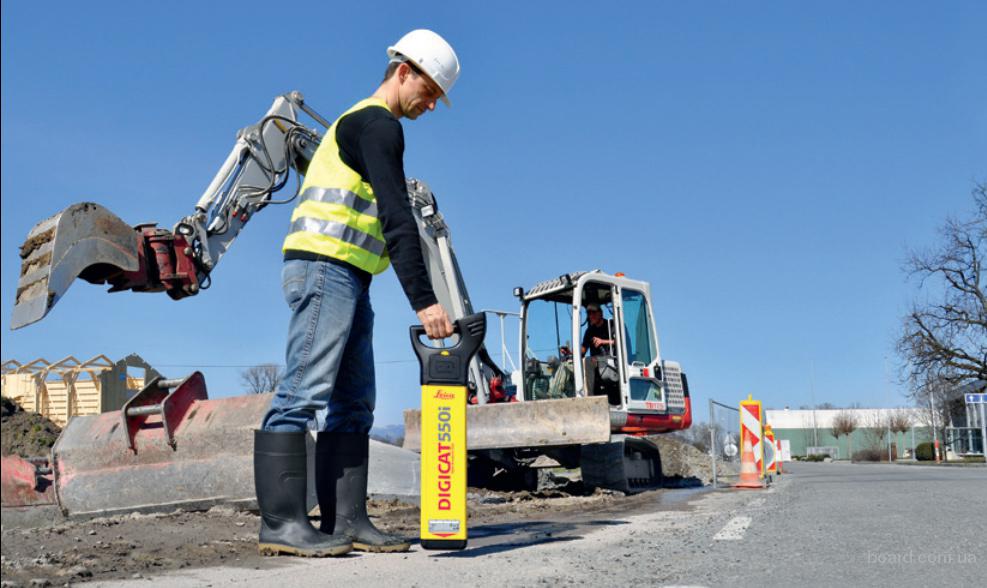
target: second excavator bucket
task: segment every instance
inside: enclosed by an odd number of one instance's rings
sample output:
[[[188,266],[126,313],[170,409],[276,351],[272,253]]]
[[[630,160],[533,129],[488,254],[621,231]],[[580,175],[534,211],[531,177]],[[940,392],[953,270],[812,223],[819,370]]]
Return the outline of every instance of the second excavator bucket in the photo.
[[[19,252],[22,262],[13,313],[11,328],[16,329],[35,322],[44,317],[64,294],[77,276],[99,284],[105,281],[107,275],[138,271],[140,267],[140,249],[143,243],[140,231],[128,225],[104,207],[89,201],[73,205],[36,225],[29,233]]]
[[[253,497],[252,437],[271,399],[266,395],[251,395],[220,399],[208,399],[204,377],[197,372],[182,380],[152,380],[119,411],[76,417],[69,421],[52,450],[56,490],[62,511],[68,516],[104,516],[136,511],[148,512],[179,508],[191,509],[206,508],[218,504],[249,504]]]
[[[64,516],[85,518],[117,515],[132,512],[169,512],[176,509],[199,510],[222,504],[247,509],[256,506],[253,463],[253,437],[271,403],[271,393],[209,399],[204,378],[198,371],[182,379],[154,379],[117,411],[74,417],[66,425],[51,452],[53,482],[58,505]],[[367,493],[414,503],[420,491],[418,455],[371,439],[369,451],[370,472]],[[308,510],[318,504],[315,486],[315,436],[308,435]],[[30,483],[31,465],[19,464],[28,483],[8,483],[6,459],[4,463],[4,508],[8,508],[7,495]],[[43,503],[47,497],[21,490],[10,505]]]

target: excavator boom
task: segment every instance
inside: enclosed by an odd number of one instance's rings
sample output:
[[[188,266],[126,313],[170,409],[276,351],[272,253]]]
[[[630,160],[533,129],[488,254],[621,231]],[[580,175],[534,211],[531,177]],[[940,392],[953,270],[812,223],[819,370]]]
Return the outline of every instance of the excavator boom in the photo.
[[[292,169],[304,172],[320,140],[320,134],[299,124],[299,109],[324,126],[329,124],[305,104],[301,93],[293,92],[279,97],[260,121],[239,131],[233,148],[189,216],[184,217],[170,230],[150,225],[131,226],[100,205],[89,202],[74,204],[32,227],[20,251],[22,262],[11,327],[17,329],[45,318],[77,277],[95,284],[110,284],[110,291],[166,292],[173,300],[191,296],[208,287],[210,273],[252,216],[267,205],[287,202],[291,200],[273,201],[271,196],[286,185]]]

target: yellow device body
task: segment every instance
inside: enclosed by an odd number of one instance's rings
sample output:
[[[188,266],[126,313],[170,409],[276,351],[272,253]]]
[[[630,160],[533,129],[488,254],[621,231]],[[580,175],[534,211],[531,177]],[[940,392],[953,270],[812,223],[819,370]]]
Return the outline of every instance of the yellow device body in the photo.
[[[422,385],[421,435],[421,504],[420,539],[424,548],[453,549],[465,547],[467,536],[467,515],[466,498],[467,476],[466,424],[467,390],[465,386],[449,385]]]

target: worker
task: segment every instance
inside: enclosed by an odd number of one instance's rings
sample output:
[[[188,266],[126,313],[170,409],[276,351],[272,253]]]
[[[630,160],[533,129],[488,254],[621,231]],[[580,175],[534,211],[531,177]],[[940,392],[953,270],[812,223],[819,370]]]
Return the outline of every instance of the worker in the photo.
[[[263,553],[285,553],[308,556],[340,555],[353,549],[376,552],[408,551],[408,540],[380,532],[368,519],[366,509],[369,435],[375,402],[374,360],[372,346],[373,314],[369,294],[371,278],[392,264],[406,296],[430,339],[450,337],[454,328],[431,287],[407,193],[403,163],[404,141],[401,118],[414,120],[435,109],[438,99],[449,105],[448,93],[460,74],[460,63],[452,47],[439,35],[429,30],[414,30],[387,49],[389,61],[382,83],[370,97],[358,102],[333,122],[311,160],[284,244],[283,291],[291,312],[286,353],[286,372],[255,437],[254,459],[256,492],[262,520],[258,546]],[[306,434],[309,429],[317,430],[315,476],[321,519],[319,531],[307,519]]]
[[[590,303],[586,305],[588,324],[581,343],[582,356],[588,351],[590,356],[607,355],[613,355],[614,331],[612,320],[604,320],[601,308],[597,303]]]

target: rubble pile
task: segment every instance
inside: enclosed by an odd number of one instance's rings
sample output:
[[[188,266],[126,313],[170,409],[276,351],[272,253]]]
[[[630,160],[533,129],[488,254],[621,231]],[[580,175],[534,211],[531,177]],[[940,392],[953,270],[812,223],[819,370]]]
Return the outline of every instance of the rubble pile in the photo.
[[[710,456],[691,445],[681,439],[668,435],[656,435],[648,438],[658,445],[662,462],[662,469],[665,479],[665,486],[684,485],[708,485],[712,483],[712,466]],[[677,479],[680,484],[674,484]]]
[[[12,399],[2,396],[2,412],[0,412],[0,454],[5,455],[15,454],[25,458],[30,457],[47,456],[58,437],[61,431],[60,427],[42,415],[32,412],[26,411]]]

